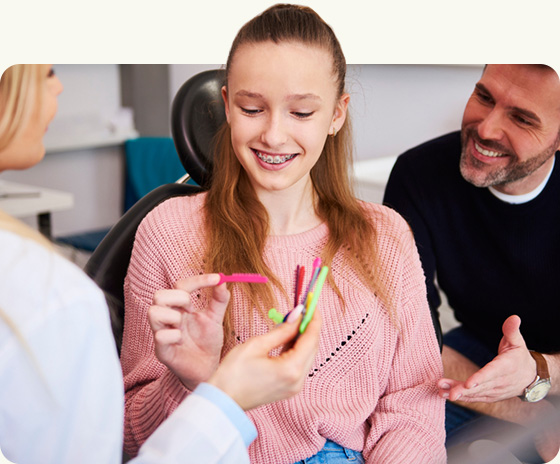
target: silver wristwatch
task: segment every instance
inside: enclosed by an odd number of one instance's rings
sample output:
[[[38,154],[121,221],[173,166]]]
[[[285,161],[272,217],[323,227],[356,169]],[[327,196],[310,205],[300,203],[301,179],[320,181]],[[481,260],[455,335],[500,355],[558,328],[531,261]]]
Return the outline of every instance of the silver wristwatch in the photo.
[[[530,402],[538,402],[546,397],[551,387],[551,381],[546,360],[541,353],[533,351],[529,351],[533,358],[535,359],[537,367],[537,374],[535,380],[527,387],[526,387],[524,392],[520,397],[523,401]]]

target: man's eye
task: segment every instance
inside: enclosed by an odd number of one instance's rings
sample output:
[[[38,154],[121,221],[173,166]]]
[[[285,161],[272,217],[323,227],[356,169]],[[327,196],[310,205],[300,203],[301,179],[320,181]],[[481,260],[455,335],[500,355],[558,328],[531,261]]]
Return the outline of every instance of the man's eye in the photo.
[[[484,93],[480,93],[480,92],[476,94],[479,99],[480,100],[485,103],[492,103],[492,98],[488,95]]]
[[[532,124],[532,122],[524,117],[519,115],[514,115],[513,117],[516,122],[522,125],[527,126],[531,126]]]

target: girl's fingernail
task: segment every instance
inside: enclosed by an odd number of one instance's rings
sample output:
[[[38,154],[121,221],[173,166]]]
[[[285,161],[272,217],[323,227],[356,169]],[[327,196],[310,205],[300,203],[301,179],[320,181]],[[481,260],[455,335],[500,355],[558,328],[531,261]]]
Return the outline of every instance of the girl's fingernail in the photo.
[[[302,304],[298,304],[288,315],[286,318],[285,322],[290,323],[292,323],[296,321],[299,317],[303,309],[303,305]]]

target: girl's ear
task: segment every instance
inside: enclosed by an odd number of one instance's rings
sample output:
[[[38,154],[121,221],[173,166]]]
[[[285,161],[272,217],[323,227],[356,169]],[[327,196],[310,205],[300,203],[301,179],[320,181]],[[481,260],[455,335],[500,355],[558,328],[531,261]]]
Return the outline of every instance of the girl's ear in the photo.
[[[227,95],[227,90],[226,86],[223,86],[221,90],[221,92],[225,107],[225,110],[226,118],[229,125],[229,107]]]
[[[349,94],[345,93],[339,99],[336,105],[331,126],[333,134],[330,135],[338,133],[341,129],[345,121],[347,113],[348,106],[350,98]]]

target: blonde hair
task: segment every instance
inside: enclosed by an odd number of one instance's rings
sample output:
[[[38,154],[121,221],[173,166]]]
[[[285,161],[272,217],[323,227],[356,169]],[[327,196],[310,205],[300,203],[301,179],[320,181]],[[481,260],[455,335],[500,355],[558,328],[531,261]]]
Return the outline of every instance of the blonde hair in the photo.
[[[259,201],[246,173],[234,153],[229,126],[225,123],[217,136],[214,170],[205,205],[208,245],[205,259],[207,272],[256,272],[267,275],[288,300],[287,294],[264,261],[262,256],[269,231],[269,221],[266,209]],[[350,266],[358,270],[361,279],[390,307],[382,274],[371,271],[380,267],[375,226],[365,213],[362,205],[354,196],[348,174],[352,163],[352,139],[349,117],[335,137],[328,137],[320,157],[310,174],[314,190],[317,215],[328,224],[329,236],[321,257],[324,264],[330,265],[336,253],[342,251]],[[333,58],[333,74],[336,78],[338,99],[343,95],[345,86],[346,62],[339,43],[332,29],[311,8],[295,5],[279,4],[269,8],[243,26],[233,42],[226,65],[226,80],[237,50],[241,45],[267,42],[297,42],[326,50]],[[245,288],[252,305],[263,313],[276,304],[271,287],[247,284]],[[230,302],[224,323],[226,341],[233,333],[233,320]],[[329,273],[329,283],[341,298],[341,294]]]
[[[39,91],[39,87],[43,81],[48,66],[43,64],[25,64],[21,65],[13,65],[4,72],[0,80],[0,153],[18,136],[34,113],[42,104],[42,95]],[[36,242],[48,249],[54,251],[52,243],[39,233],[0,210],[0,229],[9,231],[22,237]],[[39,376],[49,391],[45,376],[22,333],[5,311],[0,307],[0,319],[12,332],[26,351]]]
[[[27,122],[32,115],[42,104],[42,94],[39,90],[40,86],[43,81],[47,71],[48,65],[42,64],[22,64],[18,65],[14,65],[5,70],[0,80],[0,152],[7,147],[10,143],[24,128]]]
[[[31,117],[42,105],[42,94],[39,90],[47,73],[48,65],[42,64],[21,64],[12,66],[5,70],[0,80],[0,154],[25,127]],[[31,239],[52,250],[52,244],[43,236],[23,223],[0,211],[0,228],[14,232],[22,237]]]

